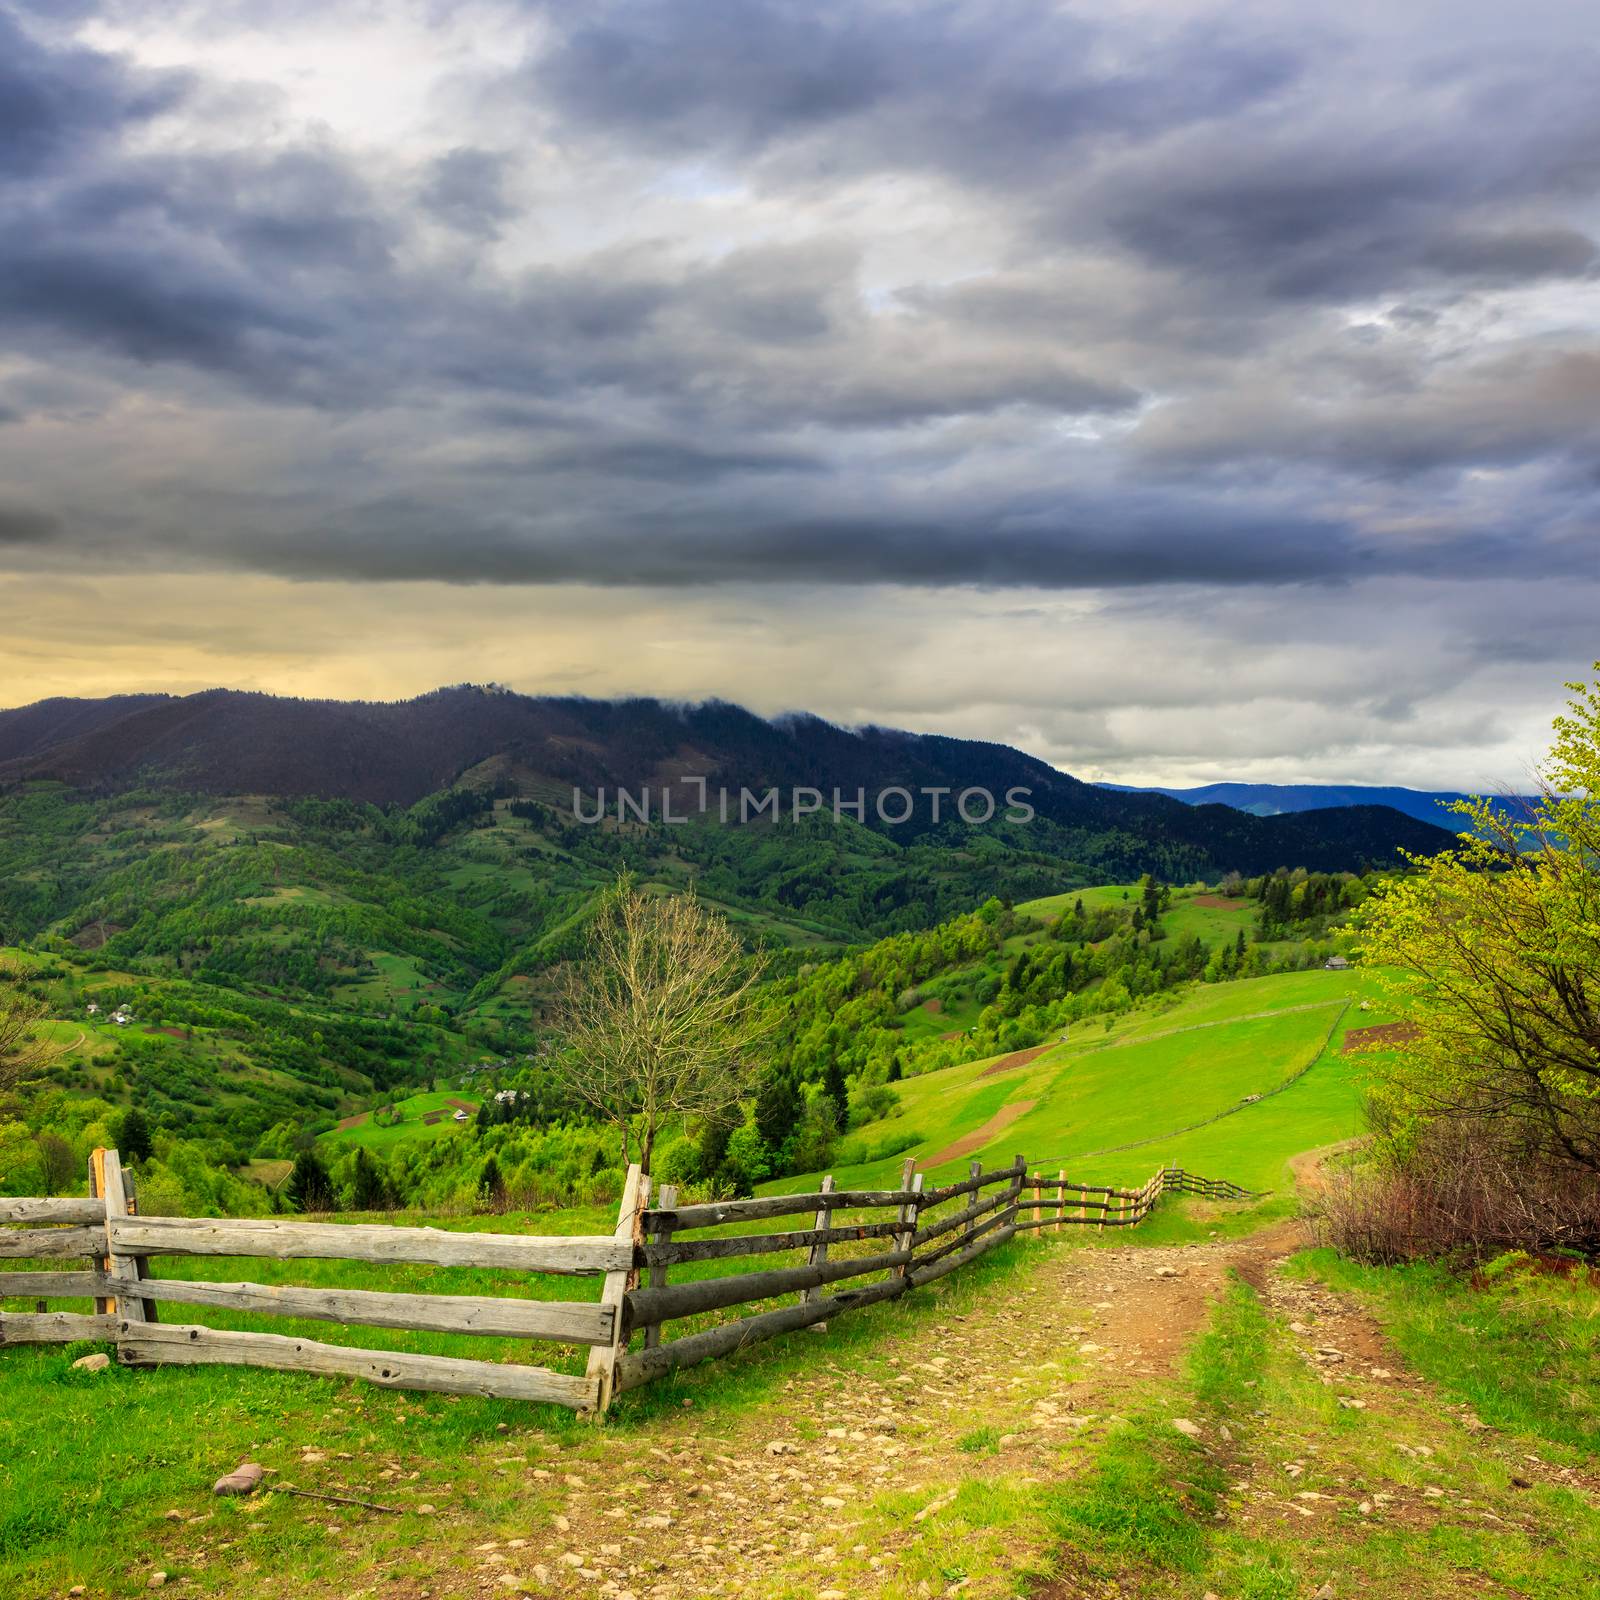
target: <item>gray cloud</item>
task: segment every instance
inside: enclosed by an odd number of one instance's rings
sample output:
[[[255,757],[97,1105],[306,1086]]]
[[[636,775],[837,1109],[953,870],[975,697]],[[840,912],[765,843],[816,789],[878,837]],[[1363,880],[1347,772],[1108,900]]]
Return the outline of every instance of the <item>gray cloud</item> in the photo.
[[[0,182],[31,176],[84,156],[130,125],[137,124],[176,106],[190,87],[186,74],[132,69],[90,49],[41,47],[5,10],[0,10]]]
[[[11,225],[0,236],[0,324],[18,365],[7,377],[5,490],[50,519],[50,538],[7,542],[17,564],[249,569],[293,576],[495,583],[948,585],[1115,590],[1351,585],[1380,577],[1491,579],[1531,553],[1578,584],[1593,581],[1600,371],[1593,48],[1571,11],[1539,6],[1515,29],[1494,6],[1423,4],[1411,18],[1195,5],[1187,20],[1106,10],[1090,17],[1033,0],[961,0],[936,7],[718,0],[504,8],[504,49],[459,48],[450,10],[404,12],[426,84],[400,133],[374,133],[398,87],[358,111],[305,87],[311,68],[257,83],[210,43],[256,21],[291,30],[338,25],[316,7],[120,3],[97,9],[135,41],[144,18],[193,37],[192,64],[173,71],[79,42],[72,14],[0,9],[0,171]]]
[[[10,504],[0,501],[0,547],[44,544],[58,538],[60,527],[57,519],[46,513],[30,507]]]
[[[435,158],[428,166],[419,197],[423,206],[440,220],[466,234],[486,239],[498,236],[502,224],[515,215],[515,208],[506,197],[505,184],[510,158],[500,153],[460,146]]]

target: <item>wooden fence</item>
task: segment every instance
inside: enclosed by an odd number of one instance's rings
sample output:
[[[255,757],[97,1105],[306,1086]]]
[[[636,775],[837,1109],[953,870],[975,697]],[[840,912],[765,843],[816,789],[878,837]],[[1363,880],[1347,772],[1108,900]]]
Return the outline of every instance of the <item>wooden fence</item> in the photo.
[[[908,1160],[898,1190],[839,1191],[827,1177],[817,1192],[680,1206],[670,1185],[650,1207],[650,1179],[631,1167],[611,1236],[534,1236],[288,1220],[143,1217],[116,1151],[95,1151],[88,1199],[0,1199],[0,1259],[34,1263],[89,1259],[89,1268],[0,1271],[0,1298],[36,1299],[35,1313],[0,1313],[0,1344],[111,1340],[123,1365],[228,1364],[363,1378],[382,1386],[552,1402],[600,1415],[618,1394],[672,1371],[900,1294],[955,1271],[1025,1230],[1136,1226],[1165,1192],[1193,1192],[1214,1200],[1251,1197],[1236,1186],[1165,1167],[1138,1190],[1080,1184],[1030,1171],[1023,1158],[987,1174],[976,1161],[964,1181],[926,1189]],[[387,1292],[151,1277],[149,1258],[175,1255],[311,1259],[485,1267],[603,1278],[599,1302]],[[588,1345],[590,1353],[583,1376],[525,1364],[363,1349],[274,1334],[160,1322],[162,1303],[384,1328]],[[737,1306],[761,1308],[666,1338],[667,1324],[703,1321]],[[93,1299],[93,1314],[48,1311],[49,1300]],[[730,1273],[718,1264],[781,1255],[788,1260]],[[803,1227],[760,1232],[761,1224],[801,1216]]]

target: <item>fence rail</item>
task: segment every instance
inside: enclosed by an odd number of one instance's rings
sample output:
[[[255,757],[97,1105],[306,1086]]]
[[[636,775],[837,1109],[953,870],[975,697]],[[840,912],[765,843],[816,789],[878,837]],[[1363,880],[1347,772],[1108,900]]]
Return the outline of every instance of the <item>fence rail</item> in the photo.
[[[0,1298],[36,1300],[32,1313],[0,1313],[0,1345],[110,1340],[125,1366],[227,1364],[362,1378],[383,1386],[550,1402],[601,1415],[615,1395],[677,1370],[908,1292],[968,1265],[1022,1232],[1136,1226],[1166,1192],[1229,1200],[1255,1198],[1237,1185],[1162,1167],[1138,1190],[1080,1183],[1030,1170],[1024,1158],[986,1172],[974,1161],[965,1180],[927,1189],[908,1159],[898,1190],[838,1190],[827,1177],[817,1192],[680,1206],[670,1185],[652,1208],[649,1177],[631,1167],[612,1235],[538,1236],[262,1219],[140,1217],[133,1182],[114,1151],[95,1151],[86,1199],[0,1199],[0,1258],[30,1263],[90,1259],[90,1268],[0,1270]],[[432,1264],[603,1278],[599,1302],[152,1278],[148,1260],[181,1255]],[[163,1304],[360,1326],[588,1346],[587,1370],[580,1376],[529,1364],[356,1348],[285,1335],[160,1322]],[[702,1264],[781,1254],[793,1262],[706,1276]],[[703,1320],[739,1306],[747,1313],[666,1337],[667,1325]],[[47,1310],[49,1300],[93,1300],[94,1314]],[[804,1218],[804,1226],[774,1231],[721,1231],[753,1228],[785,1218]]]

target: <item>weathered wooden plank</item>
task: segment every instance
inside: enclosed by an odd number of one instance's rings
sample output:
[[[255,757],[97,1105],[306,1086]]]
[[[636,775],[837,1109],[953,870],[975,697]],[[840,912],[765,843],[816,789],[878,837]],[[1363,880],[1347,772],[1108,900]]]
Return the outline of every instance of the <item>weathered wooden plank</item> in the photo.
[[[903,1165],[902,1186],[910,1191],[914,1198],[900,1208],[899,1217],[901,1227],[894,1240],[895,1250],[905,1258],[896,1271],[903,1278],[913,1250],[913,1241],[921,1208],[922,1174],[915,1172],[915,1157],[907,1157]]]
[[[673,1320],[747,1302],[763,1300],[852,1278],[905,1266],[912,1258],[909,1248],[874,1255],[789,1268],[697,1280],[661,1288],[637,1289],[627,1296],[627,1329],[633,1329],[653,1323]]]
[[[0,1259],[52,1259],[68,1257],[95,1257],[103,1253],[105,1246],[105,1231],[103,1227],[69,1226],[31,1230],[0,1229]]]
[[[130,1212],[119,1153],[113,1149],[96,1149],[91,1156],[91,1180],[96,1194],[104,1199],[108,1253],[102,1259],[102,1268],[118,1287],[106,1301],[104,1311],[130,1323],[142,1323],[155,1320],[152,1305],[148,1310],[143,1299],[133,1296],[131,1291],[141,1279],[140,1261],[111,1252],[110,1237],[116,1223],[127,1218]]]
[[[69,1298],[90,1298],[107,1292],[108,1279],[101,1273],[92,1271],[26,1272],[0,1271],[0,1297],[60,1299]]]
[[[985,1237],[994,1231],[1008,1226],[1017,1214],[1016,1191],[1007,1191],[1008,1204],[987,1220],[919,1257],[914,1265],[930,1265],[961,1251],[975,1241]]]
[[[195,1326],[139,1324],[117,1319],[118,1358],[127,1365],[224,1364],[363,1379],[381,1387],[547,1402],[584,1410],[595,1404],[596,1386],[592,1380],[554,1372],[544,1368],[352,1348],[274,1334],[230,1332]]]
[[[1019,1156],[1011,1166],[982,1172],[980,1163],[975,1161],[970,1164],[969,1179],[925,1191],[923,1197],[924,1208],[942,1204],[960,1195],[999,1183],[1013,1181],[1025,1171],[1024,1159]]]
[[[649,1201],[651,1181],[638,1164],[631,1164],[627,1170],[614,1237],[617,1245],[626,1250],[626,1264],[607,1274],[601,1298],[601,1304],[612,1308],[615,1314],[612,1338],[604,1344],[590,1348],[586,1377],[595,1385],[594,1416],[599,1419],[609,1407],[615,1390],[615,1376],[619,1357],[625,1351],[629,1332],[626,1317],[626,1296],[637,1285],[637,1272],[633,1265],[643,1237],[643,1215]]]
[[[1003,1226],[995,1232],[987,1234],[963,1249],[936,1262],[912,1268],[907,1281],[914,1287],[920,1287],[960,1268],[1013,1238],[1017,1230],[1014,1226]]]
[[[345,1324],[422,1331],[598,1344],[611,1341],[615,1319],[615,1309],[587,1303],[552,1302],[494,1297],[449,1296],[270,1285],[248,1282],[220,1282],[150,1279],[139,1285],[142,1296],[153,1301],[212,1307],[230,1311],[301,1318]]]
[[[859,1289],[791,1305],[661,1344],[656,1349],[626,1354],[619,1359],[616,1377],[617,1393],[635,1388],[669,1371],[697,1363],[827,1319],[846,1310],[856,1309],[904,1294],[909,1280],[891,1277]]]
[[[290,1259],[336,1259],[510,1268],[568,1275],[590,1275],[628,1269],[633,1261],[629,1244],[607,1236],[545,1236],[463,1232],[369,1224],[351,1225],[295,1222],[269,1218],[237,1219],[119,1218],[107,1223],[115,1254],[154,1254],[238,1255]]]
[[[119,1320],[106,1316],[71,1313],[0,1313],[0,1345],[35,1343],[70,1343],[82,1340],[108,1340],[114,1337]]]
[[[829,1241],[825,1238],[808,1248],[807,1265],[814,1267],[826,1264],[829,1254]],[[818,1208],[814,1220],[814,1232],[828,1233],[831,1214],[826,1208]],[[825,1195],[834,1192],[835,1182],[833,1175],[828,1173],[821,1181],[820,1194]],[[801,1303],[818,1298],[818,1288],[813,1286],[802,1291],[800,1297]],[[825,1328],[825,1324],[813,1324],[820,1332]]]
[[[641,1265],[672,1265],[695,1261],[731,1258],[811,1247],[815,1245],[891,1237],[902,1230],[898,1219],[885,1222],[791,1231],[764,1235],[734,1235],[694,1240],[674,1239],[667,1243],[642,1245],[639,1258]]]
[[[125,1188],[126,1215],[138,1215],[140,1210],[137,1201],[137,1189],[135,1173],[126,1170],[123,1175]],[[149,1259],[143,1255],[133,1258],[135,1280],[142,1282],[150,1277]],[[159,1322],[159,1307],[153,1299],[143,1298],[142,1303],[146,1322]],[[108,1206],[108,1218],[111,1213]]]
[[[651,1288],[662,1288],[668,1284],[669,1268],[664,1264],[651,1266],[649,1282]],[[678,1185],[665,1184],[660,1191],[662,1208],[669,1210],[677,1205]],[[661,1343],[661,1328],[659,1322],[645,1327],[645,1343],[647,1348],[653,1348]],[[658,1245],[670,1242],[671,1232],[670,1228],[661,1227],[653,1234],[651,1242]],[[831,1180],[825,1179],[824,1186],[828,1185]]]
[[[974,1159],[969,1162],[969,1181],[981,1185],[983,1175],[983,1162],[979,1159]],[[975,1205],[971,1208],[972,1214],[964,1231],[969,1237],[976,1226],[976,1217],[995,1207],[991,1206],[979,1206]],[[1009,1202],[1011,1184],[1007,1179],[992,1198],[998,1204],[1002,1205]],[[973,1189],[974,1200],[983,1193],[982,1186]]]
[[[679,1232],[737,1222],[759,1220],[804,1213],[812,1210],[901,1207],[912,1197],[909,1188],[895,1191],[836,1191],[762,1197],[646,1211],[644,1227],[651,1231],[664,1224]]]
[[[39,1223],[102,1223],[106,1214],[103,1202],[94,1198],[24,1198],[0,1197],[0,1224]]]
[[[1009,1189],[999,1193],[975,1199],[959,1211],[919,1228],[913,1236],[913,1245],[919,1247],[924,1243],[974,1222],[977,1218],[1009,1203],[1010,1198]]]

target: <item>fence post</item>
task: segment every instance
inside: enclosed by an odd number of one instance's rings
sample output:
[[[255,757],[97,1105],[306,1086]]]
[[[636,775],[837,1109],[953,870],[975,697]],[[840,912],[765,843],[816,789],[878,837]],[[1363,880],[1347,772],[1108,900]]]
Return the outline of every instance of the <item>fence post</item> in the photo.
[[[1066,1173],[1064,1168],[1058,1172],[1058,1198],[1059,1204],[1054,1231],[1059,1233],[1065,1229],[1066,1191]]]
[[[111,1243],[112,1221],[131,1215],[119,1154],[115,1149],[96,1148],[90,1156],[90,1188],[93,1196],[104,1200],[106,1216],[106,1251],[101,1264],[102,1271],[110,1278],[136,1289],[140,1276],[140,1265],[134,1258],[113,1253]],[[142,1298],[120,1294],[114,1297],[96,1298],[96,1314],[116,1315],[129,1322],[142,1323],[146,1321],[146,1303]]]
[[[827,1262],[829,1250],[828,1242],[824,1240],[809,1247],[807,1257],[807,1266],[818,1266]],[[832,1210],[824,1204],[818,1207],[814,1220],[814,1230],[822,1231],[831,1227]],[[835,1180],[831,1173],[821,1179],[820,1193],[824,1195],[833,1193]],[[820,1297],[822,1289],[814,1287],[803,1291],[799,1297],[802,1304]],[[811,1332],[826,1333],[828,1325],[826,1321],[810,1324]]]
[[[625,1325],[627,1291],[636,1284],[636,1270],[631,1268],[608,1273],[605,1278],[600,1305],[611,1307],[615,1315],[610,1345],[592,1346],[585,1375],[597,1384],[594,1417],[599,1420],[608,1410],[613,1395],[618,1357],[626,1346]],[[648,1201],[650,1182],[637,1163],[628,1166],[614,1238],[637,1246],[642,1242],[641,1214]]]
[[[138,1216],[140,1212],[137,1196],[137,1184],[136,1175],[131,1169],[122,1172],[128,1216]],[[142,1282],[150,1277],[148,1257],[140,1255],[131,1258],[135,1269],[135,1277]],[[159,1303],[145,1298],[142,1302],[145,1322],[150,1323],[159,1323]]]
[[[914,1172],[915,1159],[908,1157],[902,1169],[902,1188],[908,1188],[913,1191],[914,1199],[901,1205],[899,1214],[900,1230],[893,1238],[896,1252],[911,1250],[920,1212],[923,1174]],[[904,1263],[894,1270],[896,1276],[903,1278],[909,1274],[909,1263]]]
[[[1036,1171],[1033,1175],[1032,1183],[1034,1202],[1032,1212],[1032,1221],[1036,1226],[1042,1221],[1041,1201],[1042,1197],[1042,1174]]]
[[[976,1180],[981,1176],[983,1168],[980,1160],[975,1159],[969,1162],[969,1180]],[[978,1225],[975,1217],[967,1222],[963,1238],[973,1233]],[[968,1204],[973,1204],[977,1202],[982,1192],[981,1188],[974,1188],[971,1192],[971,1198]]]
[[[678,1186],[669,1184],[662,1187],[659,1197],[659,1209],[671,1210],[676,1206],[678,1197]],[[649,1284],[652,1288],[666,1287],[668,1280],[668,1266],[663,1263],[652,1267],[650,1271]],[[658,1322],[649,1324],[645,1331],[645,1348],[650,1349],[660,1345],[662,1334],[662,1325]],[[660,1226],[652,1235],[651,1242],[655,1244],[669,1243],[672,1231],[670,1227]]]

